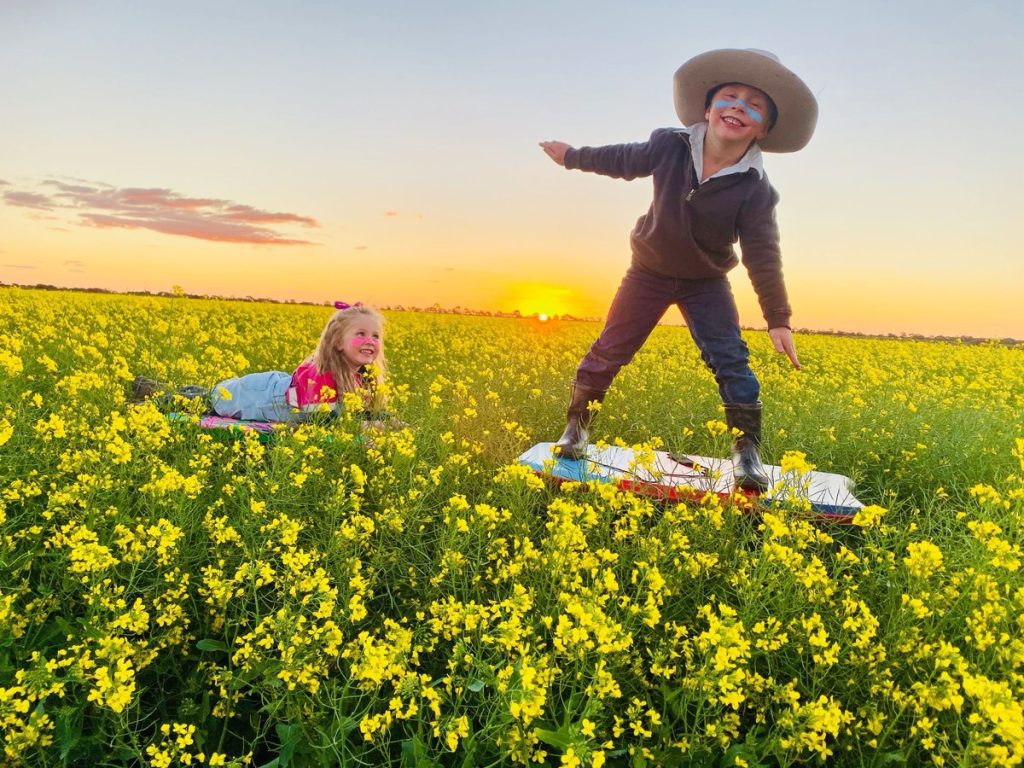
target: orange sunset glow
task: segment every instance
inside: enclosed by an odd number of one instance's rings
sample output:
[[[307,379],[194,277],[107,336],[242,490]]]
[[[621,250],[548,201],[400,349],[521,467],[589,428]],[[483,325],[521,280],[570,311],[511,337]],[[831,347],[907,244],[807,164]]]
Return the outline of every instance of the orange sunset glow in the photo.
[[[227,9],[189,1],[170,8],[128,7],[102,0],[94,8],[65,3],[59,15],[34,5],[6,4],[0,9],[0,58],[6,66],[0,96],[11,109],[0,166],[0,282],[161,292],[177,285],[189,293],[321,302],[343,298],[390,306],[441,307],[553,316],[603,317],[630,259],[629,231],[652,199],[649,178],[629,182],[561,169],[536,146],[556,138],[578,146],[645,141],[653,128],[676,125],[670,75],[681,62],[701,49],[753,46],[773,51],[803,76],[820,101],[818,128],[808,148],[793,154],[765,154],[765,169],[782,198],[777,210],[794,324],[798,329],[1023,338],[1024,326],[1015,169],[1024,168],[1024,151],[1016,140],[972,142],[969,157],[949,157],[964,131],[958,122],[998,102],[1000,125],[1019,125],[1021,70],[1015,54],[1024,25],[1020,4],[936,5],[923,26],[918,14],[887,4],[858,8],[779,8],[744,1],[732,11],[743,17],[742,33],[718,23],[719,9],[655,2],[643,40],[622,41],[619,14],[579,5],[565,16],[586,15],[586,34],[563,36],[536,20],[541,5],[368,8],[301,3],[293,8],[261,3],[243,22]],[[744,326],[765,327],[742,266],[730,273]],[[683,27],[704,30],[701,39],[680,38]],[[46,65],[26,66],[46,50]]]

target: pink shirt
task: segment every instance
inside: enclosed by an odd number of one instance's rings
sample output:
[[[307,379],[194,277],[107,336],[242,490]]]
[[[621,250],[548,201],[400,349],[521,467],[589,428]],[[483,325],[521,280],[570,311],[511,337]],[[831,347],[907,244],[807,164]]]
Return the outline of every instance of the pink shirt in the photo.
[[[303,411],[317,410],[324,403],[335,404],[339,398],[338,386],[332,373],[328,372],[318,373],[315,364],[310,360],[306,360],[299,365],[293,374],[290,386],[286,396],[288,404]],[[360,376],[356,373],[357,386],[362,384]]]

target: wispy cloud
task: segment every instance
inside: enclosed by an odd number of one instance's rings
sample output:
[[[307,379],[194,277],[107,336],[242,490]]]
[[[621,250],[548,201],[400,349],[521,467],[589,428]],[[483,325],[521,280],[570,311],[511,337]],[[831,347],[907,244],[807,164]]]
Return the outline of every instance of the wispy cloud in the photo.
[[[164,188],[121,188],[94,182],[70,183],[58,180],[46,180],[37,185],[35,190],[6,189],[1,196],[5,204],[39,210],[71,212],[75,215],[79,225],[98,228],[146,229],[167,234],[221,242],[269,245],[313,245],[312,241],[287,234],[286,227],[318,228],[319,224],[315,218],[294,213],[265,211],[252,206],[215,198],[189,197]]]
[[[14,264],[0,264],[0,268],[20,270],[24,270],[29,271],[38,269],[38,267],[34,265]]]
[[[44,210],[51,210],[54,206],[50,198],[46,195],[28,192],[21,192],[13,190],[3,192],[3,199],[9,205]]]
[[[389,210],[384,212],[384,216],[387,217],[395,217],[400,216],[398,212],[393,210]]]

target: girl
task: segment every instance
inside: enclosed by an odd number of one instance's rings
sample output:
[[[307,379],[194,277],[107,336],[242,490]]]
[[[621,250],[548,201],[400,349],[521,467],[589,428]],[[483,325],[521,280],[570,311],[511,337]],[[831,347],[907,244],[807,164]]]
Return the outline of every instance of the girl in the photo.
[[[365,406],[368,412],[379,407],[379,386],[384,382],[385,362],[383,347],[383,318],[379,312],[361,304],[349,305],[343,302],[336,302],[337,310],[328,322],[322,333],[316,350],[290,374],[282,371],[269,371],[250,374],[219,382],[210,393],[211,407],[217,415],[243,420],[272,421],[298,421],[313,413],[324,412],[324,404],[329,405],[332,413],[338,411],[339,395],[361,389],[366,391]]]

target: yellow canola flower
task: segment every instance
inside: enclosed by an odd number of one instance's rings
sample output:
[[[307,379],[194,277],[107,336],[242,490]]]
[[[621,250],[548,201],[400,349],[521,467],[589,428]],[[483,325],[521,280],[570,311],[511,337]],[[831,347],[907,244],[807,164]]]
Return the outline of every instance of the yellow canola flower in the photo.
[[[117,565],[119,561],[113,554],[110,548],[100,543],[97,534],[85,525],[73,522],[62,527],[54,537],[53,542],[55,546],[67,549],[70,562],[69,571],[76,574],[91,574],[105,571]]]
[[[927,578],[941,570],[943,563],[942,551],[934,543],[927,541],[908,543],[907,550],[908,554],[903,561],[911,575],[920,578]]]
[[[867,505],[859,509],[855,515],[853,521],[854,525],[865,528],[875,528],[880,526],[884,516],[887,512],[886,508],[876,505]]]
[[[704,423],[706,428],[712,437],[717,438],[729,431],[728,425],[724,421],[718,420],[709,420]]]
[[[287,366],[309,351],[330,309],[0,289],[1,446],[12,459],[0,491],[0,532],[11,567],[29,563],[33,583],[66,584],[61,595],[33,594],[13,572],[0,597],[0,621],[13,639],[9,662],[20,665],[1,696],[0,741],[11,764],[54,762],[52,714],[74,697],[109,721],[111,738],[140,745],[144,765],[245,763],[197,748],[218,743],[204,724],[135,727],[144,667],[188,656],[195,684],[216,696],[214,718],[238,717],[231,707],[251,696],[317,721],[322,703],[317,686],[331,674],[351,679],[364,703],[352,759],[372,763],[410,733],[420,719],[431,750],[466,759],[465,713],[506,713],[485,739],[471,736],[492,763],[656,763],[671,750],[725,752],[750,734],[770,733],[772,760],[789,764],[851,761],[838,747],[928,750],[913,757],[946,765],[1021,764],[1018,671],[1024,667],[1024,607],[1018,513],[1022,502],[1024,383],[1019,347],[803,336],[822,373],[811,381],[781,375],[761,334],[748,337],[771,403],[766,462],[795,446],[807,453],[783,463],[795,476],[813,461],[882,489],[854,519],[863,536],[804,521],[787,503],[747,519],[730,499],[670,505],[646,502],[613,487],[551,486],[513,457],[548,434],[564,405],[560,386],[599,329],[585,324],[546,325],[543,345],[513,322],[394,312],[387,343],[402,382],[392,389],[393,410],[414,426],[403,433],[373,434],[371,448],[340,432],[283,430],[264,446],[253,436],[231,441],[167,420],[154,403],[124,404],[126,384],[139,371],[167,382],[219,381],[238,372]],[[596,424],[595,443],[628,446],[641,440],[639,471],[659,448],[653,436],[683,435],[684,450],[724,449],[725,425],[701,428],[715,385],[680,329],[660,327],[634,365],[624,369]],[[61,617],[77,635],[127,637],[133,653],[98,655],[97,640],[70,639],[54,670],[65,698],[27,674],[28,641]],[[535,737],[539,722],[564,723],[568,703],[586,699],[588,710],[570,747],[548,748]],[[966,536],[923,542],[903,514],[908,490],[935,516],[918,530],[950,530],[944,517],[960,513]],[[680,737],[671,707],[649,716],[661,688],[698,701],[702,719]],[[230,656],[196,651],[196,624],[233,640]],[[386,626],[374,589],[390,603],[386,612],[411,638]],[[648,700],[624,718],[623,695]],[[429,653],[432,676],[422,681],[417,656]],[[738,614],[716,606],[735,597]],[[705,603],[714,606],[714,621],[698,612]]]
[[[788,451],[784,455],[781,461],[781,468],[784,474],[792,473],[802,477],[814,470],[815,465],[807,461],[806,453],[799,451]]]
[[[21,358],[15,354],[4,349],[0,348],[0,368],[7,376],[12,378],[19,375],[24,369],[23,363]]]
[[[85,656],[83,669],[87,669],[93,685],[87,697],[88,701],[104,705],[116,713],[122,713],[133,698],[136,689],[134,657],[136,650],[125,638],[113,637],[102,637],[93,657]]]
[[[794,702],[791,712],[784,714],[779,721],[784,731],[790,733],[779,740],[783,749],[792,750],[799,755],[813,756],[823,762],[833,755],[829,739],[838,737],[844,727],[854,720],[853,715],[842,707],[832,696],[821,695],[818,699],[803,705]]]

